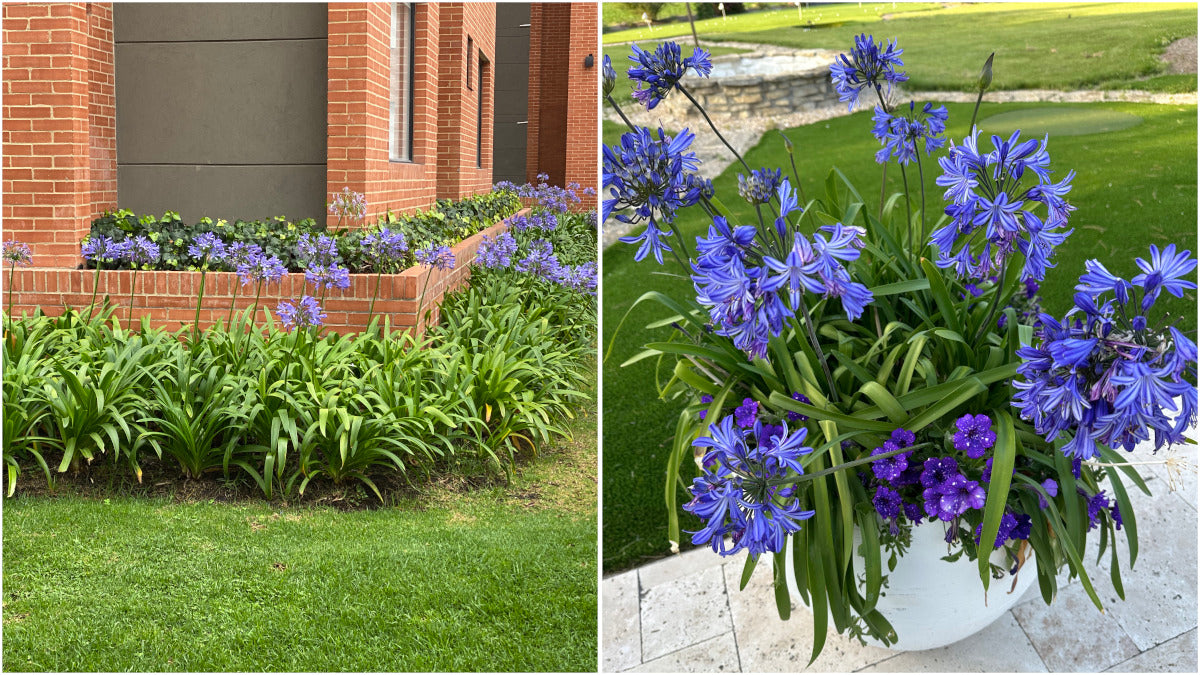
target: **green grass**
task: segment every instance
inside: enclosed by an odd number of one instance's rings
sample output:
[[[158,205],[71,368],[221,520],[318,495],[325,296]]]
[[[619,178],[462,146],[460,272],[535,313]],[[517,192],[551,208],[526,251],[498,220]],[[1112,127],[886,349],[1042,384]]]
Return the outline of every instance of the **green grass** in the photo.
[[[803,25],[823,26],[834,25],[858,25],[879,22],[882,15],[928,11],[940,8],[939,3],[909,3],[878,2],[872,3],[828,4],[803,8]],[[797,25],[802,20],[795,7],[783,9],[748,12],[723,19],[720,15],[695,22],[696,31],[702,36],[715,33],[728,34],[748,33],[780,27]],[[644,27],[608,32],[601,37],[604,44],[652,39],[662,39],[690,35],[691,29],[686,19],[680,21],[658,24],[648,29]],[[641,11],[629,10],[624,3],[603,3],[603,23],[607,26],[617,23],[640,22]],[[667,6],[659,18],[684,15],[682,11]],[[728,39],[751,41],[740,37]]]
[[[4,508],[4,667],[10,671],[588,671],[596,670],[596,437],[594,409],[574,421],[575,439],[525,467],[511,486],[464,492],[446,487],[430,488],[400,508],[345,512],[329,508],[278,508],[256,500],[231,504],[122,497],[101,500],[72,497],[7,499]]]
[[[1197,10],[1194,5],[1162,3],[1098,3],[1088,4],[976,3],[943,8],[866,4],[862,7],[828,5],[813,11],[813,27],[798,25],[794,9],[750,14],[725,22],[709,20],[696,26],[703,40],[734,40],[799,48],[850,49],[854,36],[864,31],[880,38],[898,38],[909,79],[908,87],[915,89],[964,90],[972,87],[988,54],[995,49],[993,89],[1149,88],[1154,91],[1196,91],[1196,76],[1163,76],[1166,67],[1156,58],[1172,40],[1196,34]],[[674,23],[650,34],[644,29],[606,34],[605,43],[685,34]],[[879,15],[904,11],[885,22]]]
[[[1090,135],[1050,137],[1052,168],[1060,176],[1073,168],[1077,173],[1069,200],[1078,208],[1070,220],[1075,232],[1057,253],[1057,268],[1050,270],[1042,290],[1047,311],[1060,314],[1070,306],[1073,286],[1089,258],[1101,259],[1115,274],[1133,275],[1135,256],[1146,257],[1150,243],[1174,243],[1196,252],[1196,106],[1110,103],[1084,104],[984,104],[980,114],[986,132],[987,118],[1000,113],[1061,107],[1137,115],[1142,122],[1126,129]],[[681,404],[656,399],[654,363],[650,359],[622,369],[619,365],[651,340],[662,338],[668,329],[644,330],[646,324],[664,315],[657,305],[646,303],[630,313],[604,366],[604,570],[612,572],[667,553],[664,494],[665,458]],[[880,189],[880,169],[872,157],[879,144],[870,134],[869,111],[787,131],[796,146],[800,175],[811,198],[834,164],[843,170],[875,208]],[[604,349],[635,298],[652,288],[682,299],[694,291],[686,279],[661,275],[678,271],[673,266],[659,267],[652,262],[633,263],[633,246],[618,244],[604,252],[603,305]],[[750,166],[787,167],[787,159],[777,132],[770,132],[746,155]],[[719,196],[744,219],[752,218],[752,210],[736,197],[736,169],[730,168],[713,181]],[[1164,307],[1185,326],[1196,326],[1196,294],[1190,291],[1181,301],[1170,297]],[[688,240],[706,231],[707,223],[698,208],[682,214],[677,225]],[[970,104],[948,104],[951,135],[961,139],[970,118]],[[931,212],[941,209],[941,190],[934,185],[936,165],[929,163],[925,180]],[[606,122],[604,132],[608,143],[614,142],[622,129]],[[900,191],[899,171],[889,171],[889,190]],[[682,528],[696,530],[698,522],[683,513]],[[1039,129],[1030,126],[1023,131],[1037,135]]]

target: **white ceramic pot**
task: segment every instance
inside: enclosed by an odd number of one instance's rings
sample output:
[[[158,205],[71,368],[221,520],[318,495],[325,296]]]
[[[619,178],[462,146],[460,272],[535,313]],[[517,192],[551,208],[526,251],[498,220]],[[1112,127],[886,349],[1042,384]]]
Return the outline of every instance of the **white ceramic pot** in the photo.
[[[1036,561],[1031,551],[1018,575],[1016,587],[1010,592],[1012,576],[991,580],[986,597],[980,580],[977,562],[963,556],[953,563],[940,559],[947,554],[944,524],[927,522],[913,529],[912,544],[905,556],[899,558],[894,572],[886,573],[887,558],[884,558],[884,570],[887,575],[887,586],[875,606],[895,629],[899,641],[886,648],[898,651],[916,651],[936,648],[951,644],[975,634],[997,620],[1021,598],[1037,577]],[[787,550],[787,580],[793,598],[799,598],[789,546]],[[993,551],[992,562],[1007,569],[1011,566],[1003,550]],[[855,552],[855,571],[864,569],[864,561]],[[855,530],[855,551],[861,541]],[[884,646],[868,637],[867,641],[878,646]]]

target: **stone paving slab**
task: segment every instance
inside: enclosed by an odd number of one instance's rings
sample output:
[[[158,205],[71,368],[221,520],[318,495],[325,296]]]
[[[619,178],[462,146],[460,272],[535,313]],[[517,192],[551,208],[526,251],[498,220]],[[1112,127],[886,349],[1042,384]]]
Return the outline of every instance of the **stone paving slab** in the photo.
[[[936,649],[901,653],[863,669],[859,672],[1048,672],[1046,666],[1010,610],[1005,613],[1001,618],[978,634],[954,644]]]
[[[1111,668],[1107,672],[1165,673],[1172,672],[1196,672],[1197,644],[1197,630],[1194,628],[1186,633]]]
[[[731,631],[705,641],[650,661],[630,670],[629,672],[692,672],[703,673],[740,672],[740,666],[734,633]]]
[[[629,669],[642,663],[638,576],[637,571],[630,571],[603,580],[602,587],[603,618],[602,623],[602,669],[608,673]]]
[[[1081,584],[1073,584],[1060,589],[1054,604],[1050,606],[1027,604],[1016,607],[1012,612],[1049,670],[1055,672],[1097,672],[1122,662],[1138,654],[1139,649],[1110,614],[1102,614],[1093,604]]]
[[[641,593],[642,660],[646,662],[733,630],[721,566],[716,566],[683,576],[673,581],[660,584]]]

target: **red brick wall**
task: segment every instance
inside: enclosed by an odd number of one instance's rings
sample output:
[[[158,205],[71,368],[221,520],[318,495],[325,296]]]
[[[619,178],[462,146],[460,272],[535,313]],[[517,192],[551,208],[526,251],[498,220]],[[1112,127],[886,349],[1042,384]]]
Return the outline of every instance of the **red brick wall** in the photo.
[[[114,93],[111,3],[6,3],[3,7],[3,94],[3,174],[5,239],[17,238],[30,244],[39,264],[68,267],[79,265],[79,242],[89,229],[91,218],[115,206],[115,154]]]
[[[455,198],[486,191],[491,188],[491,81],[485,82],[484,167],[476,168],[477,87],[467,90],[464,71],[466,35],[490,58],[495,52],[495,3],[417,3],[415,33],[416,40],[413,123],[413,161],[395,162],[389,159],[390,37],[392,27],[390,2],[329,3],[328,77],[329,81],[327,189],[331,194],[345,187],[367,195],[369,222],[388,211],[403,212],[429,207],[436,198]]]
[[[125,325],[128,316],[131,285],[135,283],[132,316],[136,322],[147,316],[152,325],[172,330],[193,325],[201,277],[200,272],[166,271],[134,272],[130,270],[103,270],[96,287],[94,269],[17,268],[13,283],[13,314],[18,317],[39,307],[48,315],[59,315],[67,305],[81,310],[89,304],[95,288],[100,301],[105,295],[118,307],[115,314]],[[417,265],[398,274],[382,275],[374,308],[376,316],[390,316],[393,328],[411,328],[421,319],[420,332],[438,321],[438,308],[445,292],[461,287],[469,279],[472,263],[484,235],[493,238],[508,228],[507,220],[486,229],[452,247],[456,264],[452,270],[439,270]],[[345,334],[365,329],[377,275],[353,274],[350,289],[330,289],[324,297],[325,325],[330,329]],[[209,272],[205,278],[204,297],[200,315],[201,330],[227,318],[231,303],[239,312],[253,307],[255,286],[242,287],[235,272]],[[263,320],[263,307],[274,313],[281,299],[294,302],[307,293],[320,298],[319,292],[306,284],[303,273],[290,273],[280,283],[265,286],[259,299],[258,322]]]
[[[599,99],[598,81],[602,58],[598,45],[598,6],[590,3],[531,4],[529,110],[527,141],[527,180],[533,181],[538,173],[548,173],[551,183],[562,185],[572,182],[596,188],[596,166],[599,153],[597,110]],[[584,207],[595,207],[597,198],[581,195]],[[593,54],[593,67],[586,68],[583,61],[588,54]]]
[[[494,3],[444,3],[441,7],[442,22],[440,35],[441,69],[439,74],[438,179],[437,197],[452,199],[489,190],[492,184],[493,78],[490,62],[483,70],[485,78],[481,89],[478,80],[481,54],[488,62],[494,61],[496,12]],[[483,128],[482,167],[477,165],[478,108],[481,95],[484,103]],[[471,84],[467,84],[467,59],[471,60]],[[472,53],[466,54],[468,37],[473,40]]]

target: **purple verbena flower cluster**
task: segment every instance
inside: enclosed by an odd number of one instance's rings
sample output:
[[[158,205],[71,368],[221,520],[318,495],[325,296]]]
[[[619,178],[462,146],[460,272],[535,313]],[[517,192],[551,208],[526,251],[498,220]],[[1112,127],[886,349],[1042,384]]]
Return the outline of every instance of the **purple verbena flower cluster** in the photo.
[[[871,87],[874,92],[879,92],[886,83],[890,95],[893,85],[909,80],[907,75],[895,68],[904,64],[900,57],[904,50],[897,48],[895,39],[885,45],[882,41],[876,45],[873,36],[861,34],[855,37],[855,45],[848,56],[844,54],[840,55],[830,67],[833,84],[842,102],[849,102],[849,110],[853,110],[863,89]]]
[[[956,431],[953,436],[953,443],[956,450],[963,452],[972,459],[980,459],[986,451],[992,448],[996,440],[996,434],[991,429],[992,422],[991,418],[984,414],[975,415],[967,414],[956,421]]]
[[[714,218],[707,237],[697,239],[697,258],[692,264],[692,278],[699,302],[708,308],[715,333],[732,338],[735,345],[753,358],[765,358],[769,339],[782,333],[784,322],[800,310],[804,292],[840,298],[849,320],[857,319],[874,297],[865,286],[852,280],[843,263],[859,258],[865,232],[860,228],[838,224],[823,227],[810,238],[798,232],[792,233],[793,246],[782,261],[774,257],[756,239],[759,233],[753,225],[731,228],[723,217]],[[794,191],[786,178],[777,189],[781,210],[775,226],[782,233],[791,232],[786,218],[791,212],[799,210]]]
[[[782,551],[788,535],[800,530],[802,521],[812,517],[815,511],[805,511],[796,497],[796,486],[775,484],[778,480],[803,474],[800,457],[813,451],[803,445],[808,430],[801,428],[789,434],[786,426],[765,425],[758,421],[752,429],[736,428],[732,416],[726,416],[718,423],[709,426],[709,435],[694,440],[693,447],[711,448],[702,459],[704,474],[694,479],[690,490],[694,498],[682,508],[706,521],[703,528],[693,533],[692,542],[697,545],[709,543],[714,551],[723,556],[747,549],[751,555]],[[730,535],[732,546],[726,546],[725,535]]]
[[[1076,287],[1075,304],[1061,322],[1043,313],[1034,345],[1020,348],[1017,353],[1022,359],[1014,385],[1018,392],[1012,403],[1048,442],[1065,433],[1073,436],[1062,448],[1067,457],[1086,460],[1097,456],[1100,444],[1132,451],[1138,442],[1152,440],[1156,449],[1184,441],[1184,431],[1197,421],[1196,365],[1197,345],[1175,326],[1153,326],[1148,313],[1163,290],[1179,298],[1186,289],[1195,289],[1197,284],[1184,278],[1195,270],[1197,263],[1188,250],[1177,254],[1173,244],[1161,250],[1151,245],[1151,260],[1136,259],[1141,273],[1128,280],[1113,275],[1097,260],[1088,261]]]
[[[659,44],[653,53],[642,50],[636,43],[632,47],[633,54],[628,58],[636,64],[628,69],[628,76],[637,84],[632,94],[634,99],[651,110],[659,104],[677,85],[689,69],[702,77],[707,77],[712,70],[711,55],[706,51],[696,46],[691,57],[682,57],[681,47],[671,40]]]
[[[1026,258],[1020,276],[1040,281],[1044,278],[1054,251],[1074,230],[1064,230],[1073,207],[1062,198],[1071,190],[1071,182],[1075,174],[1072,170],[1058,183],[1051,183],[1047,141],[1021,140],[1019,129],[1007,141],[992,135],[993,152],[982,153],[977,149],[977,129],[959,145],[951,144],[947,156],[938,159],[944,173],[936,179],[936,184],[947,188],[943,197],[952,203],[944,209],[952,222],[931,233],[931,240],[938,248],[937,266],[952,269],[960,276],[982,279],[1004,266],[1018,250]],[[1038,204],[1045,205],[1046,215],[1044,219],[1031,211]]]
[[[911,102],[908,115],[889,114],[879,106],[875,107],[873,135],[883,143],[883,148],[876,153],[876,161],[882,164],[893,158],[903,165],[907,164],[917,158],[918,144],[923,142],[925,154],[928,155],[942,147],[946,141],[944,136],[948,114],[944,106],[934,107],[932,103],[925,103],[920,112],[915,110],[915,103]]]

